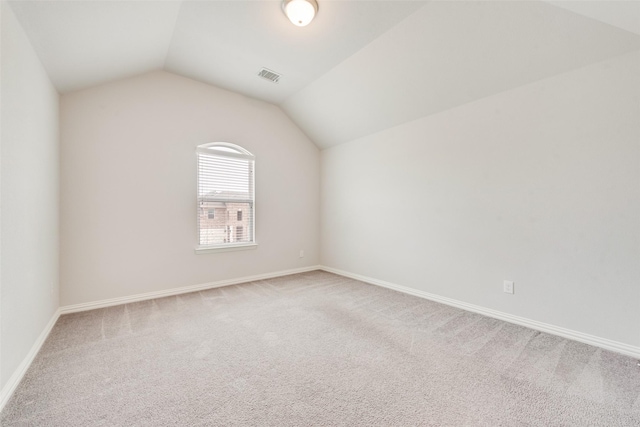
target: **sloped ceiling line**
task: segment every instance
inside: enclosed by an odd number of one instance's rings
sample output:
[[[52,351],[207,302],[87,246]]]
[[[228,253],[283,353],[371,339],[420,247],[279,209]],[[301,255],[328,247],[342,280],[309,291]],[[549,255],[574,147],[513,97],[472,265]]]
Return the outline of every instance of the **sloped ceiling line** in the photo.
[[[434,113],[640,48],[640,2],[611,1],[570,2],[560,1],[323,1],[317,18],[306,28],[293,27],[280,10],[280,1],[77,1],[9,1],[58,91],[64,93],[155,70],[162,69],[281,106],[297,125],[322,149]],[[277,71],[285,77],[276,85],[255,76],[263,66]]]
[[[330,147],[495,94],[629,52],[640,48],[640,36],[627,31],[543,2],[495,2],[431,2],[284,102],[283,109],[320,148]]]
[[[176,14],[171,33],[171,38],[170,36],[169,42],[166,47],[166,51],[163,63],[162,70],[166,70],[168,60],[173,39],[175,38],[176,29],[178,24],[178,20],[182,9],[183,0],[175,0],[179,5]]]

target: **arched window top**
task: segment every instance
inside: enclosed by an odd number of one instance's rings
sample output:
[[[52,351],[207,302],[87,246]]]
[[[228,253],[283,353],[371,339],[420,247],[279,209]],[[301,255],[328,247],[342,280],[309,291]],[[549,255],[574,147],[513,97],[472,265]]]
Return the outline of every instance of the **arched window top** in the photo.
[[[224,142],[211,142],[213,143],[202,144],[197,147],[197,153],[222,157],[229,157],[246,159],[250,160],[254,160],[255,156],[247,150],[235,144]]]

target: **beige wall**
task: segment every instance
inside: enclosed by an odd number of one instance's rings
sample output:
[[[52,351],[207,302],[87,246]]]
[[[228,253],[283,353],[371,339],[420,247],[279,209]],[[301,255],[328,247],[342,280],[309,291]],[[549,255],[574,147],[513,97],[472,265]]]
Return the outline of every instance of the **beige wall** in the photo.
[[[165,72],[156,72],[64,95],[61,102],[61,305],[68,305],[315,265],[319,263],[319,151],[278,107]],[[244,147],[256,156],[256,240],[259,248],[253,250],[197,255],[193,251],[197,243],[196,217],[196,145],[217,141],[230,142]],[[299,258],[299,250],[305,250],[305,258]]]
[[[640,174],[640,53],[635,52],[515,89],[358,139],[322,152],[322,263],[328,266],[423,291],[635,346],[640,346]],[[502,293],[503,280],[515,280],[515,295]]]
[[[27,38],[7,3],[3,1],[1,7],[1,104],[0,177],[1,216],[0,237],[1,246],[0,283],[0,390],[4,387],[23,361],[58,308],[58,251],[59,247],[58,230],[59,197],[58,160],[58,117],[59,97]]]

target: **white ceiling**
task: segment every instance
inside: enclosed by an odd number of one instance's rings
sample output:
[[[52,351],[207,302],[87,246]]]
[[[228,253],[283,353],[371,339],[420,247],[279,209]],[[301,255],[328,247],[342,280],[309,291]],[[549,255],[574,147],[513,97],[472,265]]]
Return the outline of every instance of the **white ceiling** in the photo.
[[[152,70],[163,69],[274,103],[279,103],[354,53],[424,4],[420,1],[321,1],[319,12],[312,24],[303,28],[292,25],[282,12],[279,0],[243,1],[103,1],[90,0],[76,1],[16,1],[9,2],[58,90],[63,93]],[[275,84],[258,78],[257,74],[263,66],[284,74],[279,84]]]
[[[302,28],[292,25],[283,14],[278,1],[247,2],[243,1],[203,2],[183,2],[165,64],[166,70],[275,103],[281,102],[331,69],[422,6],[425,2],[407,1],[394,2],[386,1],[321,1],[318,15],[309,26]],[[278,72],[284,76],[277,85],[256,77],[262,66]]]
[[[640,35],[640,0],[618,0],[596,1],[574,0],[555,1],[547,0],[548,3],[609,24]]]
[[[56,88],[62,93],[84,88],[104,82],[163,68],[165,59],[180,6],[180,2],[123,1],[12,1],[10,5],[28,36]]]
[[[640,1],[406,1],[318,0],[320,9],[316,19],[307,27],[294,27],[280,10],[280,0],[173,1],[81,0],[40,1],[16,0],[9,2],[57,89],[63,93],[150,71],[162,69],[280,105],[319,147],[328,147],[502,91],[640,48]],[[262,66],[283,73],[279,84],[273,84],[256,76]]]
[[[640,36],[621,29],[543,2],[533,1],[508,2],[504,1],[478,2],[431,2],[287,100],[282,107],[319,147],[324,148],[342,143],[494,94],[631,51],[640,49]]]

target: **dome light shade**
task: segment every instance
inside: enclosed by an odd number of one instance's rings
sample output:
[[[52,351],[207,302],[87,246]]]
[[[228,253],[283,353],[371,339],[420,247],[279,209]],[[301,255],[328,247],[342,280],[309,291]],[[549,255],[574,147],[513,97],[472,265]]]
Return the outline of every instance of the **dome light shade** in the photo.
[[[318,9],[318,5],[316,0],[283,0],[282,5],[283,10],[288,19],[296,26],[306,26],[312,21]]]

